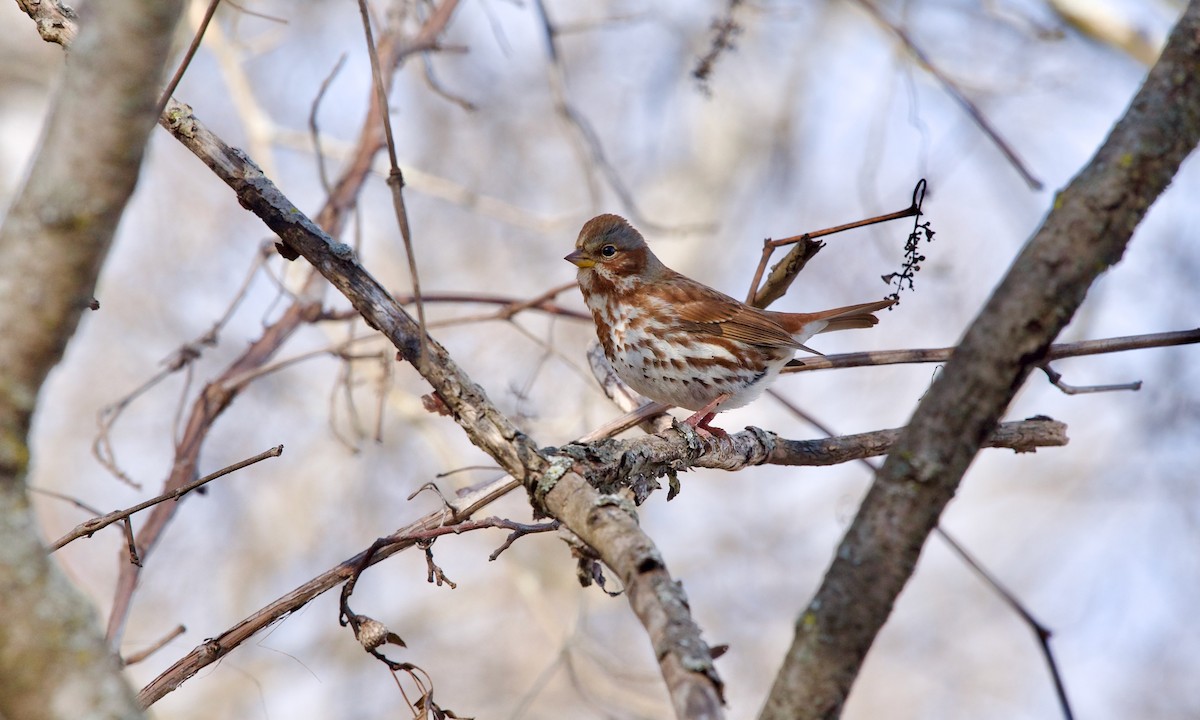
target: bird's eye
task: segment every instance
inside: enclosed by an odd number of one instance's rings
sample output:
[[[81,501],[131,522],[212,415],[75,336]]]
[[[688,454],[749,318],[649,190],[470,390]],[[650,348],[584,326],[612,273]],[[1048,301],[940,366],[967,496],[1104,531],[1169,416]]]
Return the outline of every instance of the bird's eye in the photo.
[[[611,258],[616,254],[617,250],[616,245],[609,244],[602,247],[600,253],[605,257]]]

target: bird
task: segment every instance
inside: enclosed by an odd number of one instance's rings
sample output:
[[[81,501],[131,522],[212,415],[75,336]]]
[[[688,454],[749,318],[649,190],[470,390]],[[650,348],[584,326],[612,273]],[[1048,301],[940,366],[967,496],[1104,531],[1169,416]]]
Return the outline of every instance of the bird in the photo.
[[[815,334],[837,330],[867,328],[879,323],[874,313],[892,305],[894,300],[886,299],[811,313],[777,312],[756,308],[670,269],[655,256],[640,233],[624,217],[604,213],[584,223],[572,252],[563,258],[577,267],[577,282],[595,323],[598,339],[617,375],[629,386],[651,400],[695,411],[684,422],[703,437],[724,436],[726,431],[710,425],[717,412],[739,408],[758,398],[800,349],[818,354],[803,344]]]

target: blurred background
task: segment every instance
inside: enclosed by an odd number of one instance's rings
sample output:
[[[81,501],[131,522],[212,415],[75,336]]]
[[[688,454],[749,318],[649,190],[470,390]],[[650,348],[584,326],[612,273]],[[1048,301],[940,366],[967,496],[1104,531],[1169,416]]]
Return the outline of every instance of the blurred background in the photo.
[[[630,216],[667,265],[736,296],[744,296],[765,237],[784,237],[907,207],[918,178],[929,180],[925,210],[935,232],[913,292],[873,330],[820,337],[811,344],[825,352],[953,346],[1066,183],[1093,154],[1138,87],[1183,3],[1169,0],[927,0],[880,3],[877,16],[856,0],[728,2],[590,3],[478,0],[457,8],[438,54],[410,57],[390,91],[393,119],[423,290],[530,298],[575,277],[565,261],[581,223],[601,211]],[[1026,455],[984,450],[942,523],[1054,633],[1052,646],[1079,718],[1176,717],[1200,715],[1200,632],[1192,618],[1200,600],[1197,349],[1181,346],[1061,361],[1054,366],[1074,385],[1145,381],[1141,391],[1066,396],[1035,373],[1010,409],[1009,420],[1042,413],[1069,424],[1070,445]],[[363,329],[330,322],[303,328],[278,357],[315,356],[259,378],[218,421],[201,454],[202,474],[283,443],[284,455],[210,484],[207,495],[190,495],[146,565],[120,647],[132,655],[183,623],[188,631],[128,672],[139,688],[200,642],[438,505],[433,494],[409,495],[431,480],[448,493],[496,474],[453,422],[421,409],[427,386],[379,343],[365,342],[351,374],[324,349]],[[194,365],[137,397],[110,432],[118,464],[141,489],[120,482],[92,456],[98,413],[148,381],[181,346],[208,332],[237,293],[270,234],[199,161],[159,128],[96,292],[102,310],[88,314],[40,399],[31,485],[109,511],[156,495],[171,466],[177,413],[287,306],[276,277],[292,283],[300,267],[271,258],[222,332]],[[434,557],[458,589],[426,584],[424,557],[409,551],[369,570],[357,588],[355,609],[384,621],[409,644],[389,654],[428,670],[440,705],[476,718],[664,718],[670,711],[649,643],[624,600],[578,586],[573,559],[554,535],[529,536],[489,563],[506,534],[492,529],[438,540]],[[656,494],[641,508],[641,521],[686,589],[707,641],[731,647],[718,662],[733,718],[755,717],[791,638],[793,620],[815,590],[870,478],[862,463],[834,467],[685,473],[679,498]],[[317,114],[331,176],[337,177],[363,120],[371,75],[354,3],[245,0],[223,6],[176,94],[218,135],[247,151],[298,207],[314,214],[325,198],[307,125],[320,86],[344,55]],[[935,536],[866,663],[846,709],[846,718],[1057,718],[1052,682],[1031,630]],[[390,675],[339,626],[333,593],[253,639],[152,707],[155,718],[404,717],[403,703]],[[586,370],[592,324],[528,311],[509,321],[446,325],[433,332],[478,384],[542,445],[560,445],[617,415]],[[1151,210],[1121,263],[1098,282],[1060,342],[1196,327],[1200,170],[1193,158]],[[63,57],[11,2],[0,4],[0,207],[10,203],[32,154]],[[938,371],[926,364],[786,375],[776,390],[842,434],[902,426]],[[776,309],[813,311],[888,294],[879,276],[900,269],[909,221],[834,236]],[[343,240],[360,244],[364,265],[399,294],[412,288],[383,174],[371,178]],[[55,556],[106,618],[124,553],[121,532],[109,528]],[[732,431],[751,423],[797,439],[821,434],[767,396],[718,423]],[[46,538],[57,538],[89,516],[76,505],[42,493],[34,497]],[[966,97],[1041,186],[1036,190],[928,68]],[[740,28],[702,83],[692,73],[714,43],[713,21],[730,17]],[[418,26],[429,5],[375,2],[378,21]],[[481,513],[528,520],[527,501],[516,493]],[[431,322],[478,315],[480,305],[430,304]],[[207,3],[196,3],[179,38],[182,51]],[[564,100],[591,130],[582,130],[557,109]],[[559,303],[584,308],[574,288]],[[547,51],[547,16],[558,54]]]

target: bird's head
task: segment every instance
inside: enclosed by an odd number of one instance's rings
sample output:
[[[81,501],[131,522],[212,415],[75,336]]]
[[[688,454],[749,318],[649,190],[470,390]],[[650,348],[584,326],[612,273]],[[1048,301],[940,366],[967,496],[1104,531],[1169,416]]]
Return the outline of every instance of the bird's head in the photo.
[[[662,265],[649,249],[642,235],[623,218],[613,214],[603,214],[586,222],[578,235],[574,251],[563,258],[579,267],[581,279],[592,272],[610,281],[652,274],[660,270]]]

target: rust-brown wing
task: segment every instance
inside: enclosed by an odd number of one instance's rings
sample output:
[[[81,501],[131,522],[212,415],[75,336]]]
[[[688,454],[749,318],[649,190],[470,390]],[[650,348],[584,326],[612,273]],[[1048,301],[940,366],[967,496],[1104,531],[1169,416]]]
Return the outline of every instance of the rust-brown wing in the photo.
[[[773,319],[768,313],[746,305],[724,294],[682,276],[677,276],[672,284],[671,292],[666,293],[667,299],[682,328],[690,331],[724,337],[732,340],[762,347],[798,349],[802,347],[787,329]]]

